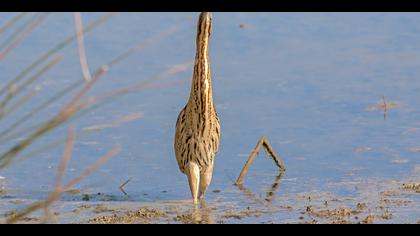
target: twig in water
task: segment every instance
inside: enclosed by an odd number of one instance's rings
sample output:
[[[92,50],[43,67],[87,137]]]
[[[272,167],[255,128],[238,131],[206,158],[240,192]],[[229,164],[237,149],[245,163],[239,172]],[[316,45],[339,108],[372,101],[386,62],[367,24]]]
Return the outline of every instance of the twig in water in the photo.
[[[250,156],[247,161],[240,174],[235,183],[235,185],[239,185],[243,183],[243,180],[251,164],[252,163],[259,152],[259,151],[262,145],[271,158],[279,168],[282,173],[286,170],[284,165],[281,161],[280,159],[274,151],[270,144],[269,145],[268,139],[264,136],[260,138],[260,139]]]
[[[383,104],[384,108],[383,106],[384,110],[384,120],[386,120],[387,112],[387,103],[385,99],[385,97],[383,94],[382,98],[383,102],[384,106]]]
[[[124,183],[120,185],[119,189],[126,195],[128,195],[125,190],[124,188],[132,179],[132,177],[129,178],[129,179],[124,182]]]
[[[387,112],[387,103],[385,99],[385,97],[383,94],[382,98],[384,106],[383,109],[384,107],[384,112]]]

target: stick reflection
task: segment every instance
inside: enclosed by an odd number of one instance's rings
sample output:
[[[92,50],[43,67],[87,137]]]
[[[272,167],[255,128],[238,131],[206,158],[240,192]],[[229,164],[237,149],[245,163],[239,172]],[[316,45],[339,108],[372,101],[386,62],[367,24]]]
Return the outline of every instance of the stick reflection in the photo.
[[[279,173],[281,174],[277,175],[270,188],[266,193],[266,194],[265,198],[262,198],[257,194],[253,192],[246,187],[242,184],[235,185],[239,188],[240,192],[241,191],[251,200],[258,203],[263,204],[269,203],[271,204],[275,196],[279,189],[281,179],[282,179],[284,175],[284,171]]]

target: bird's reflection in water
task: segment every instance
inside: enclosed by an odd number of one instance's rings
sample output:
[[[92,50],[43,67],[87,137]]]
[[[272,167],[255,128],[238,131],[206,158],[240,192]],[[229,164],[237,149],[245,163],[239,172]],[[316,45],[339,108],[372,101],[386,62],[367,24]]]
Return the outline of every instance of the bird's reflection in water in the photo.
[[[210,207],[203,201],[201,201],[199,206],[196,205],[193,210],[192,215],[192,220],[194,224],[214,224],[214,218],[213,216],[211,207]]]
[[[213,224],[215,223],[213,213],[212,211],[213,209],[207,205],[208,204],[201,200],[200,204],[195,205],[191,208],[177,216],[177,220],[183,223],[190,224]]]
[[[215,224],[215,218],[213,212],[214,208],[210,207],[205,201],[201,201],[200,204],[195,205],[194,207],[181,214],[179,220],[184,223],[195,224]],[[280,182],[284,175],[284,172],[282,172],[278,175],[277,175],[267,192],[265,198],[258,195],[247,188],[242,184],[236,186],[250,199],[255,202],[259,203],[263,205],[271,204],[275,196],[279,189]],[[187,202],[190,204],[190,201]]]
[[[266,197],[264,199],[259,196],[258,195],[247,188],[242,184],[236,186],[252,201],[262,204],[266,204],[267,203],[271,204],[275,196],[275,195],[278,191],[280,183],[281,180],[284,175],[284,171],[279,173],[281,174],[277,175],[270,188],[266,193]]]

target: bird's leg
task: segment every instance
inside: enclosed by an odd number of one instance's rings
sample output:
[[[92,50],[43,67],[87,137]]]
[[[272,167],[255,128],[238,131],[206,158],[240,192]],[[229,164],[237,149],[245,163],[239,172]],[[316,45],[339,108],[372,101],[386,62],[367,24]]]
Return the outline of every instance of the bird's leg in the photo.
[[[200,178],[200,172],[199,167],[196,163],[190,162],[185,167],[185,172],[188,178],[190,188],[194,204],[197,204],[198,202],[197,197],[199,188]]]
[[[204,195],[207,190],[208,187],[212,179],[213,167],[213,163],[211,163],[211,165],[206,168],[206,170],[201,173],[200,178],[200,183],[199,192],[200,190],[199,197],[200,199],[204,199]]]

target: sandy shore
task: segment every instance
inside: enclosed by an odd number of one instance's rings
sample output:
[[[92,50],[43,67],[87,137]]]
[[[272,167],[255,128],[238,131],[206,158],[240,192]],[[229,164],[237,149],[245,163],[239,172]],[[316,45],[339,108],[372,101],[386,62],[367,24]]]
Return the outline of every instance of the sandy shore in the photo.
[[[218,191],[217,196],[198,206],[194,207],[189,200],[183,200],[148,202],[126,201],[117,200],[112,196],[100,193],[89,195],[76,190],[70,191],[66,196],[75,196],[75,200],[64,200],[57,202],[51,207],[47,222],[52,223],[113,224],[134,224],[165,223],[183,224],[202,223],[206,224],[243,223],[303,223],[308,224],[319,223],[348,224],[397,223],[420,223],[420,182],[406,181],[372,181],[356,182],[331,183],[331,188],[352,189],[358,194],[338,197],[333,192],[320,192],[316,191],[291,194],[279,194],[273,199],[262,198],[257,194],[250,192],[245,188],[234,188]],[[4,190],[0,195],[0,214],[4,217],[10,217],[16,214],[16,210],[35,202],[34,200],[9,198]],[[38,223],[45,222],[44,211],[39,211],[25,218],[21,223]],[[226,196],[238,196],[237,201]]]

